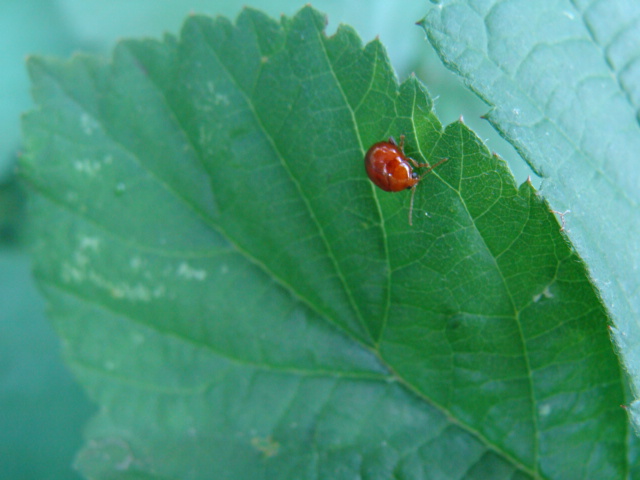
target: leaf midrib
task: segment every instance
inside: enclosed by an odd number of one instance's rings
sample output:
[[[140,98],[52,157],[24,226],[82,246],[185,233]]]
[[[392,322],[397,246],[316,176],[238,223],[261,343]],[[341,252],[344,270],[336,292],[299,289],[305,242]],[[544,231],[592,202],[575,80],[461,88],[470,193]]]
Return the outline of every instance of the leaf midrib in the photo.
[[[104,302],[98,302],[95,298],[91,298],[81,295],[78,291],[51,280],[41,277],[39,281],[53,289],[68,295],[81,302],[101,309],[114,317],[126,319],[133,324],[150,330],[164,337],[172,338],[197,349],[205,350],[215,356],[241,367],[250,368],[256,371],[263,371],[275,373],[289,374],[306,378],[328,378],[362,380],[364,379],[389,383],[389,376],[372,372],[342,371],[322,369],[307,370],[297,367],[286,367],[252,362],[245,359],[230,355],[215,348],[210,344],[182,334],[172,330],[160,328],[154,323],[148,323],[126,312],[122,312],[114,309]],[[106,375],[111,373],[106,370],[102,370]]]

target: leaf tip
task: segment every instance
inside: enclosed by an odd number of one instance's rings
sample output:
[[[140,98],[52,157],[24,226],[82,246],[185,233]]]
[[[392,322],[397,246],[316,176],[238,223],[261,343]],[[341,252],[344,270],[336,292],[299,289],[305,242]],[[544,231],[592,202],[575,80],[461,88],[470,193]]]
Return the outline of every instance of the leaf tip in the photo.
[[[535,188],[532,182],[530,176],[523,182],[522,182],[518,188],[519,195],[526,197],[536,196],[537,198],[541,198],[538,192]],[[498,159],[506,165],[506,162],[498,156],[494,157]]]
[[[321,23],[323,31],[328,24],[328,19],[327,15],[317,10],[313,7],[311,3],[307,3],[293,16],[296,17],[306,15],[308,15],[316,21],[317,21],[320,26]]]
[[[30,77],[33,81],[35,75],[43,69],[44,65],[44,60],[41,56],[35,55],[28,55],[25,59],[25,64]]]
[[[468,130],[468,129],[465,124],[462,115],[459,118],[449,124],[446,128],[460,128],[460,127],[464,128]]]

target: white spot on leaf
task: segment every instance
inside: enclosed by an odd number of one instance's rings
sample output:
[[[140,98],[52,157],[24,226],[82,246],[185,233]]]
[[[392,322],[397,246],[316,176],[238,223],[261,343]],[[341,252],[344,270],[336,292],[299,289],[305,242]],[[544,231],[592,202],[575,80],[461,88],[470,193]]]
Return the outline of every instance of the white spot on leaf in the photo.
[[[205,270],[201,270],[193,268],[186,263],[187,262],[182,262],[178,268],[177,275],[188,280],[196,280],[201,281],[205,280],[207,276],[207,272]]]
[[[138,270],[142,266],[143,262],[141,258],[137,256],[135,256],[131,258],[129,263],[131,268],[134,270]]]
[[[99,250],[101,241],[99,237],[81,236],[79,238],[79,246],[80,250],[91,250],[97,253]]]
[[[550,288],[548,284],[544,289],[543,291],[538,294],[534,295],[533,300],[533,302],[537,302],[542,298],[552,298],[555,296],[551,293]]]
[[[86,277],[85,273],[81,269],[76,267],[68,262],[63,262],[61,268],[61,277],[64,283],[80,283],[84,281]]]
[[[75,160],[74,165],[75,170],[81,173],[85,173],[87,175],[92,177],[96,175],[101,169],[103,165],[99,162],[94,160],[86,159],[81,160]]]
[[[98,125],[96,121],[87,113],[83,113],[80,119],[81,127],[83,131],[86,135],[92,135],[94,131]]]
[[[126,186],[125,183],[121,182],[120,182],[116,185],[115,189],[116,193],[121,194],[126,190]]]
[[[543,417],[548,416],[551,412],[551,406],[548,404],[544,403],[539,406],[539,415]]]
[[[228,106],[230,103],[228,96],[223,94],[217,93],[215,96],[215,104],[218,105]]]
[[[119,299],[125,299],[135,301],[149,302],[151,300],[152,296],[151,292],[148,287],[139,283],[132,285],[124,282],[116,283],[112,283],[103,278],[97,276],[92,278],[96,284],[103,282],[103,286],[109,289],[113,297]]]

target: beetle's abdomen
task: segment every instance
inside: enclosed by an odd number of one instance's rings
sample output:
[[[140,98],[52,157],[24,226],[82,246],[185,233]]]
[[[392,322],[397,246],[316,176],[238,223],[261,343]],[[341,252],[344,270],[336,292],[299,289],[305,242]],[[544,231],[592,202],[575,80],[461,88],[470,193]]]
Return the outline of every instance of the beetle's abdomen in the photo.
[[[368,175],[372,182],[380,188],[386,191],[395,192],[407,189],[412,187],[418,183],[418,179],[414,177],[412,167],[398,147],[392,143],[388,142],[380,142],[375,144],[370,148],[365,156],[365,167]]]

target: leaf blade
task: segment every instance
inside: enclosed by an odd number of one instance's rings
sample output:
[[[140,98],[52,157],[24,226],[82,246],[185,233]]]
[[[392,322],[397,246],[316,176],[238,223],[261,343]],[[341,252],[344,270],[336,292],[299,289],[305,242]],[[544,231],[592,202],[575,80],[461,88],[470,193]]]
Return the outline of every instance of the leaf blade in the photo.
[[[65,64],[42,60],[56,81],[32,67],[36,89],[49,88],[39,110],[24,119],[31,152],[22,160],[25,177],[39,194],[33,199],[41,241],[36,251],[37,273],[47,292],[73,368],[106,411],[96,420],[80,462],[86,475],[109,478],[128,475],[181,477],[185,463],[197,466],[194,476],[206,476],[214,464],[229,478],[299,478],[291,465],[305,464],[309,477],[334,478],[368,471],[376,478],[483,477],[570,478],[593,472],[615,478],[624,470],[624,413],[618,409],[623,383],[596,375],[598,367],[609,376],[619,368],[609,344],[603,310],[545,206],[527,184],[517,190],[507,170],[460,121],[442,130],[425,90],[414,77],[398,85],[377,41],[363,49],[351,30],[343,28],[333,37],[324,37],[322,17],[308,7],[280,25],[249,9],[235,24],[192,16],[179,40],[124,42],[118,47],[111,66],[84,57]],[[376,192],[362,171],[362,145],[405,132],[407,153],[424,161],[450,159],[426,178],[416,194],[415,228],[406,224],[408,195]],[[76,101],[74,84],[96,87],[84,103]],[[604,458],[585,468],[592,445],[599,445]],[[568,463],[557,461],[564,442],[576,450]],[[572,400],[594,415],[585,419],[565,406]],[[586,437],[570,437],[582,420],[591,429]],[[59,142],[60,118],[75,141]],[[569,328],[563,328],[574,298],[580,298]],[[594,399],[582,393],[593,384],[603,391]],[[554,328],[564,330],[559,340],[545,347]],[[559,268],[568,270],[561,286],[555,275]],[[562,381],[576,376],[565,395]],[[360,73],[352,79],[347,73],[350,66]],[[599,442],[606,430],[610,442]],[[124,178],[128,189],[117,191]]]

